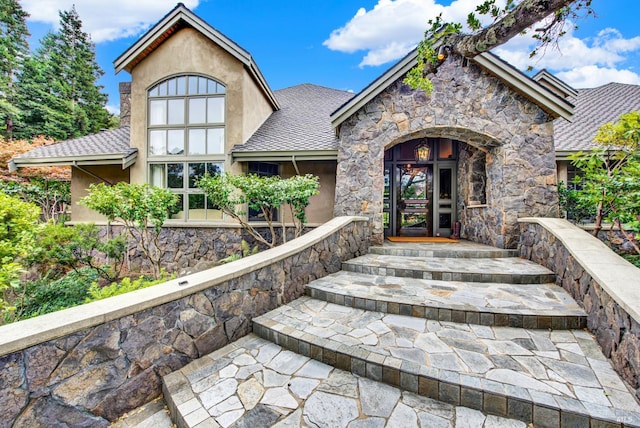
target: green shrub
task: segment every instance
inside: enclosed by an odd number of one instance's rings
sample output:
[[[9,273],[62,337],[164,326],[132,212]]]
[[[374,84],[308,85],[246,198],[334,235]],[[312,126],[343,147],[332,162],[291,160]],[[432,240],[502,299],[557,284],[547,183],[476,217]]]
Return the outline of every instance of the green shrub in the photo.
[[[87,302],[99,300],[118,295],[159,284],[175,278],[175,275],[168,275],[163,269],[161,272],[160,278],[157,279],[141,276],[137,279],[125,278],[118,282],[114,282],[109,285],[100,287],[97,283],[93,283],[89,289],[88,292]]]
[[[63,277],[57,280],[52,281],[48,279],[40,279],[36,281],[26,283],[22,303],[17,307],[16,316],[19,319],[24,319],[60,310],[79,305],[84,303],[89,295],[89,290],[94,282],[98,280],[99,276],[95,270],[87,267],[83,267],[77,271],[71,271]]]

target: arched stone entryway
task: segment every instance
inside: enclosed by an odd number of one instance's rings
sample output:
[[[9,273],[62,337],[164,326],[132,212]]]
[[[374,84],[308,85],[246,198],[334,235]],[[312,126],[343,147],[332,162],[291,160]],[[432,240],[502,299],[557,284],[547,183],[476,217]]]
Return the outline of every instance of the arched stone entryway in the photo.
[[[340,143],[337,166],[335,215],[367,215],[371,220],[372,242],[381,243],[384,236],[384,149],[418,138],[446,138],[460,141],[457,162],[457,192],[456,217],[462,222],[462,237],[502,248],[516,248],[519,236],[517,218],[528,216],[558,216],[552,118],[539,107],[508,87],[499,79],[457,57],[450,57],[432,78],[434,89],[430,95],[408,88],[399,78],[339,126]],[[482,171],[485,175],[484,183],[477,177]],[[484,193],[484,200],[478,197],[478,192]]]

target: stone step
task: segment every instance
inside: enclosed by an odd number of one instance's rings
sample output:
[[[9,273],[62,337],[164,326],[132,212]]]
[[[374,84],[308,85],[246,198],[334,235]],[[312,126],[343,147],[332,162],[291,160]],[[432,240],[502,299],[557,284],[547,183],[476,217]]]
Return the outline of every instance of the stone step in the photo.
[[[460,241],[453,243],[406,243],[390,242],[386,241],[383,246],[376,246],[370,247],[369,252],[373,254],[416,257],[471,258],[494,258],[515,257],[519,257],[519,251],[515,249],[501,249],[481,244],[465,241]]]
[[[379,382],[344,371],[302,355],[294,353],[254,335],[249,335],[168,375],[163,378],[163,392],[176,424],[179,428],[230,427],[292,427],[311,426],[340,428],[345,427],[457,427],[466,426],[527,428],[524,423],[441,402]]]
[[[373,275],[342,271],[308,283],[306,287],[306,294],[316,299],[356,308],[436,320],[495,326],[521,327],[535,329],[577,329],[586,327],[586,313],[564,289],[554,284],[508,284],[429,280]]]
[[[342,270],[373,275],[390,276],[449,281],[482,282],[520,284],[536,284],[555,283],[555,274],[546,268],[527,260],[515,258],[458,259],[454,258],[423,258],[386,255],[368,254],[343,262]]]
[[[450,323],[352,308],[303,297],[253,320],[254,333],[295,352],[352,373],[456,406],[460,405],[498,416],[516,419],[539,427],[580,426],[640,426],[640,408],[633,395],[615,372],[590,334],[583,330],[547,331]]]

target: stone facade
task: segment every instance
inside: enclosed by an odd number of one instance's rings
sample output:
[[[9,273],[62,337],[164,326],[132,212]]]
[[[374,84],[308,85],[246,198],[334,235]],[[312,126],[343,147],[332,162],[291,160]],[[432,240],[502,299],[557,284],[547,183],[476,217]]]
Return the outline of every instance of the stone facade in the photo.
[[[334,215],[363,215],[371,218],[373,242],[380,243],[383,238],[383,162],[384,150],[402,142],[421,137],[451,138],[480,149],[486,153],[486,207],[467,210],[471,195],[467,190],[473,179],[469,172],[472,168],[461,158],[458,168],[458,218],[462,223],[463,237],[501,248],[516,248],[519,239],[518,216],[558,216],[558,204],[552,118],[539,107],[505,85],[503,81],[486,73],[476,65],[457,56],[451,56],[438,69],[437,74],[430,76],[434,86],[432,94],[412,90],[399,79],[341,124]]]
[[[66,328],[61,336],[5,355],[0,358],[0,427],[64,426],[85,427],[102,427],[128,411],[148,402],[161,393],[161,377],[249,333],[252,318],[301,296],[307,283],[315,279],[340,270],[342,261],[364,254],[368,251],[369,239],[368,222],[360,220],[345,221],[341,228],[305,245],[285,256],[279,256],[287,247],[280,247],[257,255],[259,266],[240,271],[229,280],[178,299],[127,315],[75,332]],[[20,322],[4,328],[20,329]],[[67,311],[83,311],[80,306]],[[232,265],[225,265],[224,270],[232,269]],[[130,302],[133,308],[138,302]]]
[[[640,323],[629,315],[626,311],[587,271],[572,255],[562,242],[552,233],[539,224],[521,224],[522,233],[520,250],[523,257],[545,266],[555,272],[557,277],[556,282],[571,294],[574,299],[582,306],[587,314],[587,327],[595,336],[605,356],[611,359],[614,367],[624,380],[636,390],[636,396],[640,398]]]

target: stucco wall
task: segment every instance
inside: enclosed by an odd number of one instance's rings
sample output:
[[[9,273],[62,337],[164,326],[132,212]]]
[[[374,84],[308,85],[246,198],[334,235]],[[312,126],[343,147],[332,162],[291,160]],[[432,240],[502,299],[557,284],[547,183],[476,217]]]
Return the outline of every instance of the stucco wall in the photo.
[[[365,215],[372,219],[373,242],[381,242],[383,235],[382,215],[383,201],[383,150],[410,139],[425,137],[443,137],[459,140],[487,151],[487,206],[480,209],[463,210],[468,202],[458,197],[458,218],[463,222],[463,237],[502,248],[515,248],[519,238],[517,218],[523,216],[557,216],[557,193],[552,118],[536,105],[510,89],[500,80],[488,74],[472,63],[465,65],[459,56],[451,56],[440,66],[436,75],[430,75],[435,90],[428,95],[421,91],[414,91],[398,79],[343,123],[340,128],[340,144],[338,157],[336,198],[334,215]],[[458,175],[458,183],[469,180],[468,176]]]
[[[147,90],[156,83],[170,76],[190,73],[206,75],[226,85],[225,145],[227,153],[235,144],[242,144],[247,133],[254,129],[267,118],[271,111],[264,96],[254,86],[254,82],[247,77],[242,63],[197,31],[187,28],[179,31],[159,46],[132,70],[131,100],[132,104],[131,127],[131,146],[139,149],[137,162],[131,169],[131,180],[135,183],[147,182],[147,174],[146,126],[147,120]],[[231,164],[227,161],[225,166],[227,170],[231,170]]]
[[[78,204],[79,200],[86,195],[90,184],[103,182],[103,181],[75,167],[72,167],[71,194],[72,205],[71,210],[71,221],[88,222],[93,222],[106,221],[105,218],[94,211]],[[119,166],[85,166],[84,169],[106,180],[111,183],[122,181],[129,182],[129,169],[124,170]]]
[[[321,224],[327,221],[333,217],[333,207],[335,196],[336,161],[310,161],[308,162],[297,162],[298,168],[301,175],[312,174],[319,177],[320,189],[320,193],[310,199],[310,203],[306,210],[307,222],[311,225]],[[282,176],[286,178],[296,175],[296,171],[292,163],[283,163],[281,169]],[[290,220],[290,214],[286,213],[286,219]]]

